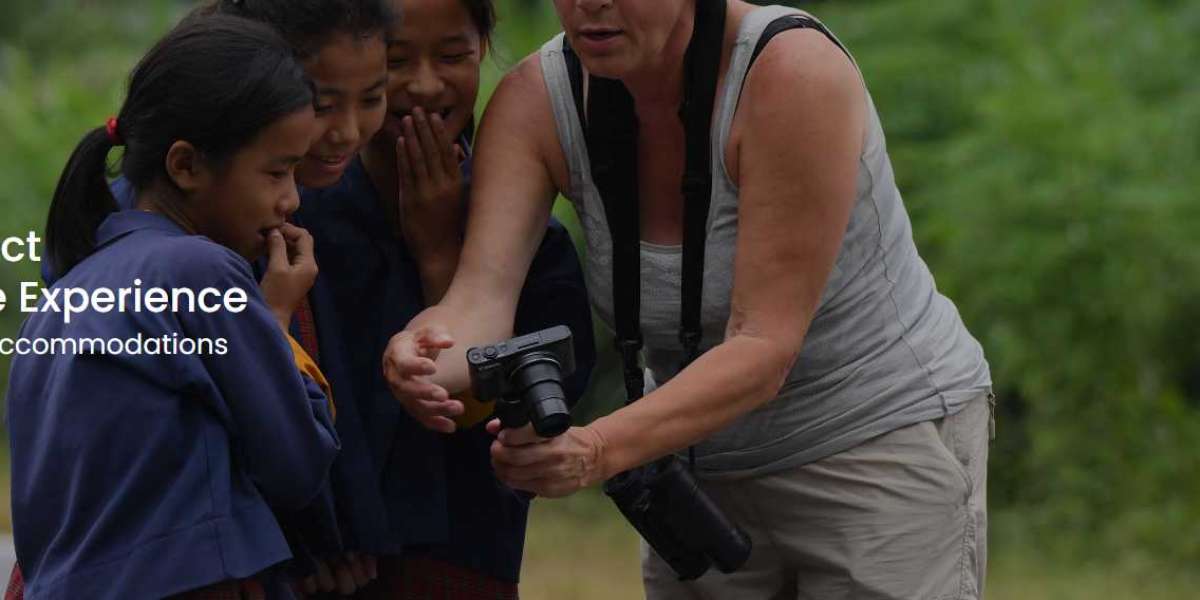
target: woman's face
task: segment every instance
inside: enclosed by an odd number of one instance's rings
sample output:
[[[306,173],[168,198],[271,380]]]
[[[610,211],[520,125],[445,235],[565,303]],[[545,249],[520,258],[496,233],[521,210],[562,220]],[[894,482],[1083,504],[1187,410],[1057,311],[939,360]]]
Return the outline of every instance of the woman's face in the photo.
[[[609,78],[621,78],[656,63],[663,54],[672,33],[680,26],[696,0],[553,0],[569,43],[589,72]]]
[[[382,34],[363,37],[347,33],[339,33],[322,46],[316,55],[305,61],[305,71],[315,85],[315,105],[319,136],[297,169],[296,177],[298,184],[312,188],[322,188],[334,185],[339,181],[350,161],[380,128],[387,110],[385,100],[387,77],[386,45]]]
[[[206,175],[188,199],[187,212],[198,233],[228,247],[250,261],[265,253],[267,235],[272,229],[280,227],[299,206],[298,192],[294,176],[298,165],[310,151],[310,144],[318,127],[312,108],[306,108],[281,118],[265,128],[249,143],[234,153],[224,165],[204,166]]]
[[[466,128],[473,114],[479,86],[480,66],[486,47],[464,4],[459,0],[393,0],[393,8],[402,16],[389,32],[387,45],[388,83],[388,112],[380,142],[394,149],[395,139],[401,135],[402,119],[418,106],[430,114],[441,114],[448,135],[456,138]]]

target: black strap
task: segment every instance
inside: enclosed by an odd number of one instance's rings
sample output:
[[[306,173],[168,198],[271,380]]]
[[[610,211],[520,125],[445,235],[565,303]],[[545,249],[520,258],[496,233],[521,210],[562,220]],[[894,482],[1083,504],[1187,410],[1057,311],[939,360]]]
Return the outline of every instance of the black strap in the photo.
[[[637,157],[637,120],[632,97],[621,81],[590,75],[588,80],[589,90],[584,111],[582,64],[564,38],[563,51],[576,109],[584,125],[592,176],[604,204],[613,247],[613,292],[617,347],[622,357],[628,404],[644,394],[643,377],[638,355],[643,345],[640,327],[640,226]],[[685,351],[684,366],[697,357],[702,338],[701,313],[705,240],[711,196],[711,125],[725,24],[726,0],[698,0],[693,35],[685,55],[685,87],[679,116],[685,127],[686,140],[685,173],[680,187],[685,201],[681,309],[679,337]]]
[[[612,242],[613,300],[617,347],[622,357],[628,405],[644,394],[643,376],[638,357],[643,344],[640,328],[640,223],[638,196],[637,134],[638,126],[632,97],[621,81],[593,76],[590,80],[588,103],[590,116],[585,134],[591,165],[591,173],[604,204]]]
[[[712,193],[711,126],[725,25],[726,2],[699,0],[696,5],[695,32],[685,55],[685,78],[684,101],[679,113],[685,128],[686,142],[685,170],[681,190],[685,201],[680,328],[679,338],[685,352],[682,368],[697,358],[702,337],[701,312],[703,292],[703,278],[707,225]]]
[[[817,30],[823,34],[849,56],[848,50],[834,37],[830,31],[817,21],[805,15],[794,14],[780,17],[773,20],[765,27],[753,51],[749,64],[752,65],[770,40],[778,34],[788,30],[805,28]]]

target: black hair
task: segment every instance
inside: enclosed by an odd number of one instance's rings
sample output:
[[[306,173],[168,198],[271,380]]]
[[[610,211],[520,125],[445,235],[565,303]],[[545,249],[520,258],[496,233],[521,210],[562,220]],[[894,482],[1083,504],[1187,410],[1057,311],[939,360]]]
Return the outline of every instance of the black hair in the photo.
[[[486,41],[490,41],[496,26],[497,20],[497,14],[493,0],[460,0],[466,8],[474,25],[482,38]]]
[[[130,76],[126,98],[116,117],[117,133],[125,145],[119,172],[139,191],[160,180],[174,186],[166,171],[166,154],[175,141],[188,141],[208,164],[220,169],[238,151],[276,120],[312,105],[313,91],[289,44],[268,26],[238,17],[210,15],[188,17],[158,42],[140,61]],[[105,126],[88,131],[71,155],[59,179],[48,216],[46,242],[53,268],[61,276],[94,251],[96,227],[118,207],[106,180],[107,155],[115,144]]]
[[[302,60],[315,56],[324,45],[336,34],[347,33],[357,37],[383,36],[392,23],[394,15],[387,0],[214,0],[207,10],[244,17],[265,23],[273,27],[290,43]]]

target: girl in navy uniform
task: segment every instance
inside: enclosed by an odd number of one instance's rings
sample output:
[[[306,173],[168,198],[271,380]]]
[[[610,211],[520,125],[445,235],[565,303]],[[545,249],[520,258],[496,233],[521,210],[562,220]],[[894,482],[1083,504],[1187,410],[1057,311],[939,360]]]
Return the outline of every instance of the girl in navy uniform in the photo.
[[[295,222],[312,232],[322,273],[309,295],[320,349],[319,361],[339,400],[338,430],[344,447],[330,474],[338,507],[341,538],[347,548],[378,556],[377,580],[358,592],[355,598],[515,599],[529,502],[496,480],[487,453],[493,438],[482,427],[491,407],[476,403],[456,404],[456,417],[439,422],[434,432],[408,415],[392,395],[379,365],[388,340],[416,314],[440,298],[454,271],[463,230],[465,199],[471,176],[470,141],[482,59],[496,19],[491,1],[484,0],[393,0],[392,7],[402,18],[388,33],[388,114],[382,129],[334,187],[304,190]],[[573,330],[578,370],[565,384],[572,402],[582,394],[595,359],[590,312],[576,251],[566,230],[555,221],[547,228],[520,297],[514,330],[518,335],[565,323]]]
[[[351,160],[380,128],[386,112],[387,65],[385,35],[395,16],[387,0],[212,0],[194,11],[199,17],[222,13],[254,20],[271,26],[289,43],[313,84],[316,125],[314,141],[295,169],[295,183],[308,188],[323,188],[338,182]],[[374,571],[373,557],[343,552],[331,491],[326,487],[311,504],[298,511],[277,511],[294,556],[292,567],[304,592],[333,591],[348,593],[366,582]],[[297,307],[289,330],[307,354],[317,358],[320,352],[312,325],[312,313],[306,298]],[[132,208],[137,198],[129,181],[120,176],[111,186],[119,207]],[[52,263],[43,262],[43,277],[49,284],[57,279]],[[256,275],[261,275],[265,261],[256,264]]]
[[[247,298],[241,310],[85,312],[66,322],[61,313],[36,313],[22,326],[23,339],[160,338],[223,341],[214,352],[187,353],[187,343],[156,353],[101,353],[15,356],[7,395],[12,462],[14,538],[29,597],[111,599],[290,597],[290,590],[271,571],[291,555],[272,510],[306,506],[324,484],[338,445],[327,400],[313,380],[301,376],[284,329],[316,274],[309,235],[285,222],[298,203],[293,170],[308,152],[315,128],[311,89],[288,44],[267,26],[231,16],[191,17],[160,41],[133,71],[124,107],[109,123],[88,133],[73,153],[59,181],[47,225],[47,242],[62,288],[243,289]],[[104,176],[108,152],[124,145],[120,171],[135,192],[135,208],[119,211]],[[249,263],[265,253],[270,257],[260,288]]]

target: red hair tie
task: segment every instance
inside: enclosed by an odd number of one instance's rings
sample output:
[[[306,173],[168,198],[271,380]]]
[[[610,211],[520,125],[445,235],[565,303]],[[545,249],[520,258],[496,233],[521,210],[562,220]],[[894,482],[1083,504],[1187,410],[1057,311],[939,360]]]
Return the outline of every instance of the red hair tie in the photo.
[[[109,141],[111,142],[113,146],[121,146],[125,143],[118,131],[118,121],[116,117],[112,116],[107,119],[106,124],[106,130]]]

